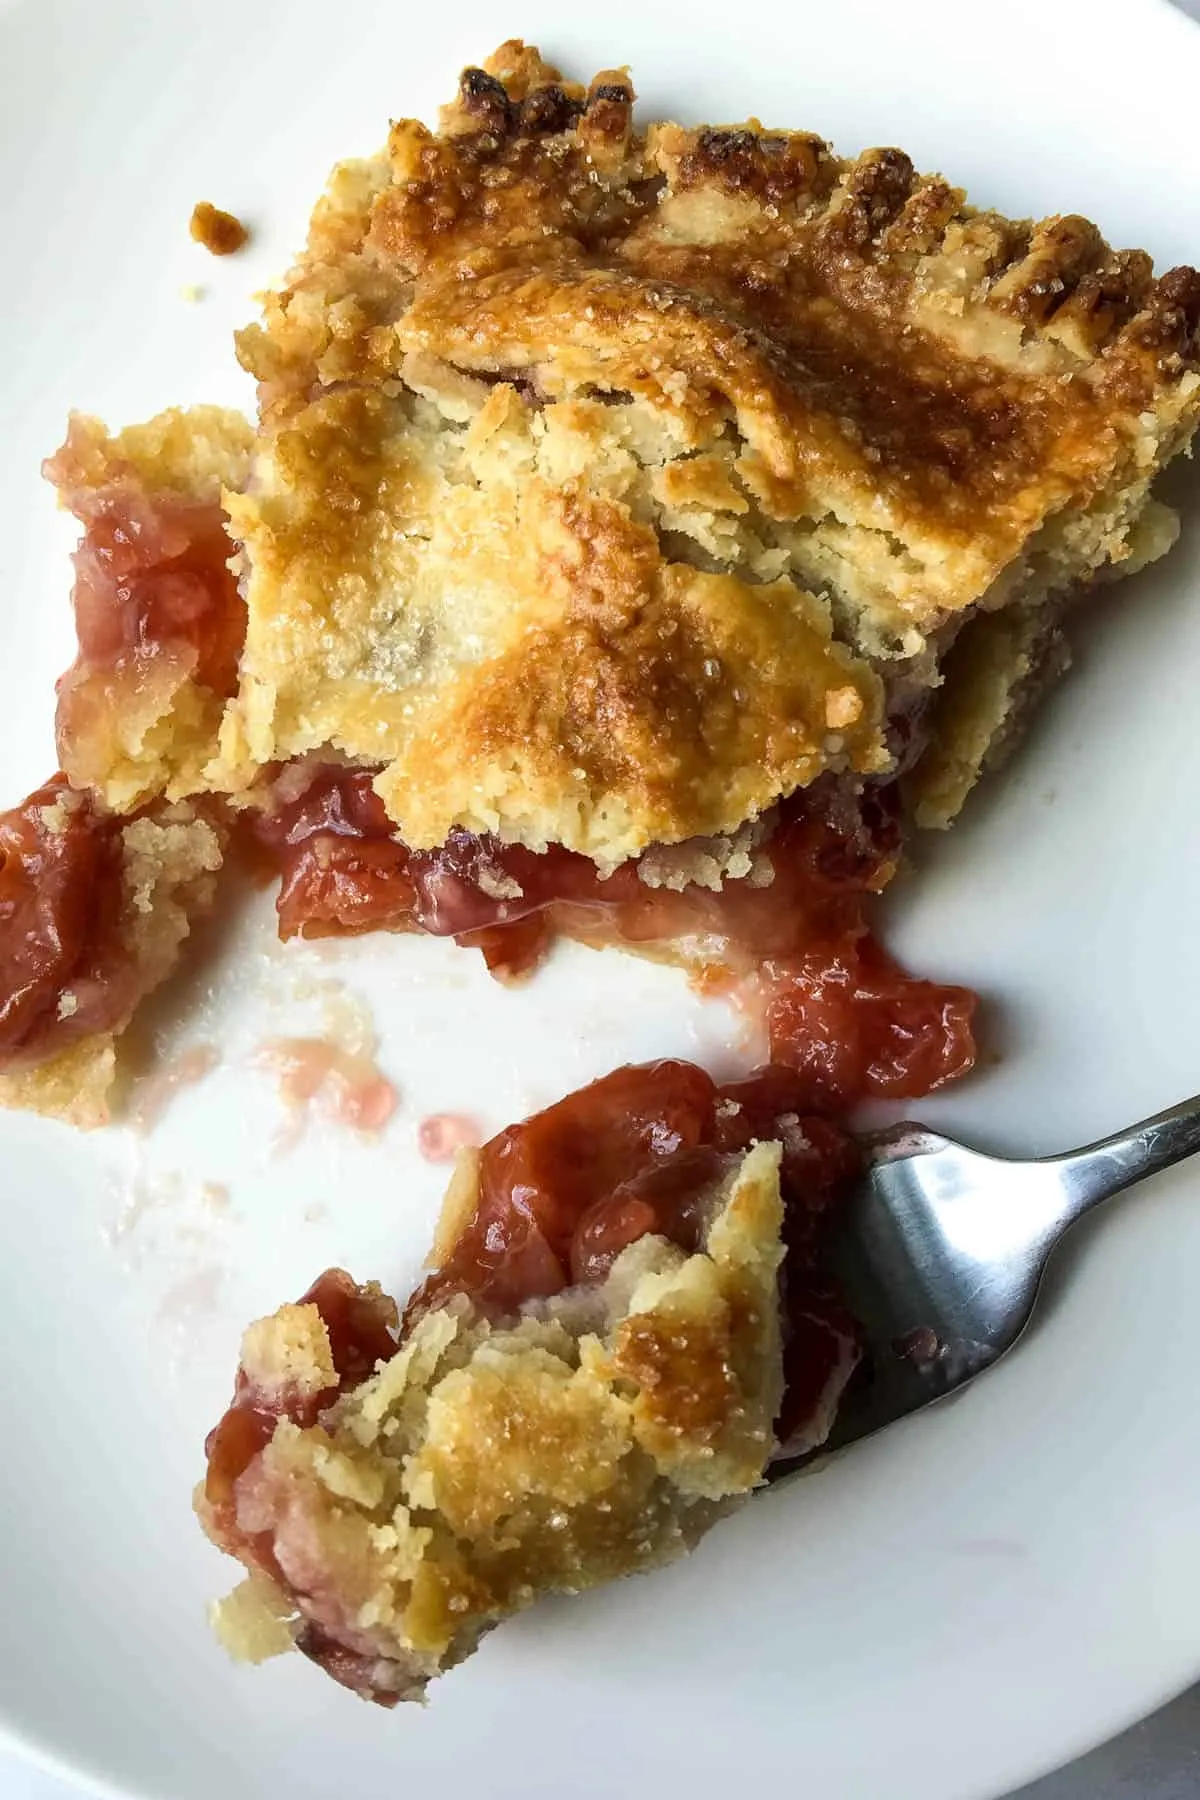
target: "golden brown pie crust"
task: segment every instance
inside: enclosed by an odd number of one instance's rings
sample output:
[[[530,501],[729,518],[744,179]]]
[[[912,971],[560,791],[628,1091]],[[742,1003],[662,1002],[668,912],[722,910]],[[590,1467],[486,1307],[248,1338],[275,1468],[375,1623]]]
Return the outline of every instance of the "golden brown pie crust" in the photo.
[[[456,823],[541,845],[559,841],[611,864],[654,843],[727,830],[829,767],[873,774],[885,765],[878,671],[935,687],[941,655],[971,608],[1031,607],[1137,558],[1137,529],[1155,473],[1188,439],[1200,414],[1196,337],[1200,276],[1178,269],[1154,280],[1144,252],[1113,252],[1090,223],[1070,216],[1033,225],[974,210],[939,176],[923,176],[894,148],[841,161],[816,137],[758,126],[636,129],[627,72],[605,71],[585,91],[515,40],[464,77],[437,135],[411,119],[395,125],[383,155],[336,170],[298,265],[238,347],[260,384],[262,426],[251,489],[229,502],[245,551],[250,622],[241,693],[225,722],[221,780],[244,785],[262,764],[328,743],[386,766],[379,789],[408,841],[430,847]]]
[[[490,1323],[462,1296],[423,1315],[391,1360],[306,1429],[284,1420],[236,1484],[238,1527],[272,1534],[273,1554],[305,1594],[297,1607],[260,1573],[215,1610],[217,1634],[234,1654],[255,1662],[317,1629],[358,1658],[357,1684],[373,1698],[420,1698],[428,1681],[472,1652],[484,1631],[547,1594],[579,1591],[678,1557],[758,1484],[774,1444],[772,1429],[783,1387],[778,1292],[782,1218],[777,1143],[751,1149],[726,1181],[701,1250],[690,1256],[658,1237],[644,1238],[621,1254],[602,1289],[570,1292],[507,1322]],[[326,1329],[315,1305],[288,1306],[249,1329],[243,1347],[244,1376],[263,1393],[318,1394],[329,1386],[333,1366]],[[201,1489],[196,1502],[201,1521],[213,1524]]]

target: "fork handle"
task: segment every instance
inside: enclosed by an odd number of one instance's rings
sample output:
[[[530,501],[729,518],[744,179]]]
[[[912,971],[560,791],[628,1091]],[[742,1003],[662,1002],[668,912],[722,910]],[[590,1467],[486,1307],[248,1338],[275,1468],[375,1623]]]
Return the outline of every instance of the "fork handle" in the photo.
[[[1042,1164],[1058,1172],[1068,1199],[1068,1219],[1075,1220],[1110,1197],[1200,1151],[1200,1096],[1195,1096],[1114,1135],[1065,1155],[1042,1159]]]

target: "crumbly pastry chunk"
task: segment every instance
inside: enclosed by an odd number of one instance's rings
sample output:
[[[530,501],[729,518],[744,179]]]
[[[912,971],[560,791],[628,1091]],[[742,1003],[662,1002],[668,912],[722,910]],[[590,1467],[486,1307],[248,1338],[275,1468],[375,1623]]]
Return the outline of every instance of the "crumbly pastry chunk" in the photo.
[[[252,428],[240,414],[217,407],[166,411],[147,422],[112,434],[96,419],[74,414],[64,443],[44,470],[85,530],[75,555],[74,615],[78,640],[77,658],[58,684],[57,735],[60,764],[76,787],[94,789],[109,807],[129,812],[159,794],[179,799],[206,785],[203,771],[214,754],[217,730],[226,699],[235,689],[246,614],[229,561],[234,552],[220,500],[222,487],[246,481]]]
[[[859,1335],[818,1267],[823,1222],[857,1168],[857,1152],[832,1120],[799,1115],[800,1083],[776,1069],[721,1088],[694,1065],[667,1062],[619,1070],[459,1157],[435,1236],[431,1272],[400,1320],[380,1290],[329,1270],[301,1301],[252,1326],[245,1337],[233,1403],[207,1441],[208,1473],[196,1505],[209,1536],[243,1563],[251,1578],[215,1611],[218,1634],[233,1654],[254,1662],[293,1643],[348,1688],[385,1704],[421,1696],[428,1680],[472,1652],[484,1631],[547,1593],[576,1592],[676,1557],[758,1484],[779,1440],[803,1450],[822,1443],[859,1354]]]
[[[214,802],[182,799],[202,786],[223,707],[234,687],[245,622],[220,501],[222,485],[246,480],[252,431],[246,420],[222,408],[172,410],[115,434],[83,415],[73,415],[65,442],[45,471],[85,529],[74,559],[77,657],[58,684],[57,739],[62,773],[0,818],[0,1105],[24,1107],[88,1127],[108,1120],[117,1073],[117,1042],[141,1000],[171,972],[195,918],[210,908],[227,829]]]
[[[438,134],[403,120],[380,157],[336,170],[300,262],[239,349],[260,382],[262,424],[252,484],[229,503],[244,550],[249,625],[239,693],[224,724],[222,779],[245,783],[263,763],[330,744],[382,768],[378,789],[410,845],[433,846],[456,824],[531,844],[561,843],[611,865],[654,844],[727,832],[826,770],[878,774],[899,751],[916,761],[920,718],[963,620],[1001,612],[1020,624],[978,638],[974,661],[997,659],[989,694],[1025,683],[1030,646],[1055,641],[1046,618],[1098,573],[1128,571],[1170,541],[1148,492],[1156,472],[1189,441],[1200,412],[1196,330],[1200,276],[1181,268],[1156,279],[1143,252],[1114,252],[1084,219],[1015,222],[966,206],[961,193],[889,148],[843,162],[814,136],[759,127],[635,129],[627,74],[605,71],[584,91],[516,41],[464,76]],[[914,804],[931,823],[949,818],[989,752],[993,725],[966,730],[951,701],[952,733],[913,780]]]
[[[479,411],[467,427],[450,423],[423,397],[350,388],[321,396],[277,432],[252,492],[228,500],[233,530],[245,543],[250,614],[240,696],[224,737],[228,754],[252,768],[326,744],[386,764],[377,786],[409,844],[434,847],[458,824],[543,847],[553,841],[614,864],[655,842],[729,830],[829,767],[876,774],[886,768],[880,680],[833,639],[828,606],[783,580],[757,582],[693,567],[664,548],[652,470],[632,438],[635,409],[582,398],[535,410],[510,385],[478,386]],[[669,444],[644,450],[646,460],[685,450]],[[702,480],[688,459],[679,480]]]
[[[752,1150],[725,1186],[702,1250],[689,1256],[660,1237],[643,1238],[619,1257],[603,1286],[587,1295],[573,1290],[525,1316],[494,1324],[465,1298],[427,1311],[388,1362],[305,1427],[284,1418],[236,1484],[232,1531],[268,1539],[286,1588],[257,1574],[257,1605],[243,1586],[216,1613],[225,1646],[254,1660],[281,1644],[278,1622],[352,1687],[383,1701],[420,1697],[429,1679],[471,1653],[485,1630],[548,1592],[574,1592],[676,1557],[762,1478],[783,1383],[775,1280],[782,1255],[777,1146]],[[295,1396],[329,1393],[333,1366],[329,1333],[316,1304],[288,1307],[250,1329],[241,1366],[251,1388],[290,1382]],[[199,1513],[221,1543],[230,1528],[201,1495]]]
[[[190,236],[213,255],[220,257],[234,254],[244,247],[250,235],[246,226],[237,216],[206,201],[199,201],[193,208],[189,222]]]
[[[101,812],[87,795],[73,791],[58,777],[0,820],[0,1105],[34,1110],[84,1128],[106,1123],[117,1073],[116,1045],[138,1005],[173,969],[195,919],[210,908],[225,837],[220,822],[188,802],[160,802],[129,819]]]

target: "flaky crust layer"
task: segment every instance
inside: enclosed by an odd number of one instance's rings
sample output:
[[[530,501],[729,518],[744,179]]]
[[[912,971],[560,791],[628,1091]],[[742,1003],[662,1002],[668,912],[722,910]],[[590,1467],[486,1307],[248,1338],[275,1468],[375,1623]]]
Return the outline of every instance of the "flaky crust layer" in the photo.
[[[132,969],[129,1009],[111,1030],[85,1037],[34,1066],[18,1066],[0,1073],[0,1106],[34,1111],[80,1128],[95,1128],[109,1122],[118,1074],[118,1042],[140,1001],[163,982],[174,969],[195,920],[210,910],[224,851],[224,830],[189,803],[161,804],[122,826],[120,847],[122,891],[121,941]],[[69,987],[60,998],[59,1006],[72,1003]]]
[[[94,790],[113,810],[130,811],[159,795],[178,800],[211,785],[205,772],[215,753],[224,700],[194,679],[193,663],[170,645],[138,660],[137,676],[114,683],[109,669],[72,670],[60,685],[74,688],[69,729],[64,729],[60,709],[59,760],[73,785]],[[249,474],[253,428],[242,415],[228,408],[199,406],[187,409],[169,409],[146,421],[112,433],[98,418],[73,413],[64,443],[43,467],[63,504],[89,529],[117,518],[127,536],[157,529],[175,507],[217,506],[223,487],[243,485]]]
[[[1200,412],[1196,333],[1200,277],[1184,268],[1155,279],[1144,252],[1114,252],[1085,219],[1016,222],[966,206],[961,193],[890,148],[842,161],[812,135],[742,127],[634,126],[628,73],[608,70],[580,88],[517,41],[465,74],[437,135],[411,119],[395,125],[383,155],[336,170],[300,262],[239,349],[260,383],[262,427],[253,483],[229,504],[243,542],[251,621],[240,694],[224,724],[220,779],[244,785],[262,763],[328,742],[388,766],[379,788],[406,837],[428,846],[456,823],[619,860],[655,842],[726,830],[827,768],[885,767],[877,673],[894,665],[936,686],[941,653],[967,611],[1031,605],[1136,559],[1137,526],[1155,472],[1190,436]]]
[[[297,1641],[320,1661],[334,1644],[338,1677],[374,1699],[419,1698],[430,1678],[468,1656],[487,1629],[549,1593],[576,1592],[679,1556],[762,1478],[783,1387],[777,1280],[782,1253],[778,1144],[750,1150],[717,1198],[703,1250],[689,1256],[660,1238],[644,1238],[623,1253],[601,1290],[573,1290],[506,1324],[488,1324],[461,1298],[426,1314],[372,1380],[343,1397],[308,1430],[284,1421],[236,1484],[238,1528],[270,1535],[271,1553],[297,1592],[288,1597],[259,1573],[217,1609],[216,1626],[228,1649],[253,1661]],[[333,1367],[325,1327],[315,1306],[290,1306],[250,1329],[243,1348],[243,1369],[252,1386],[268,1394],[316,1395],[329,1386]]]
[[[780,578],[753,580],[697,568],[669,551],[663,519],[676,517],[683,540],[717,493],[735,499],[726,455],[697,458],[651,415],[582,398],[535,411],[508,385],[475,388],[469,425],[449,425],[436,403],[457,404],[449,373],[437,365],[411,371],[433,398],[357,387],[326,393],[271,434],[270,464],[254,493],[226,499],[234,530],[247,546],[250,617],[241,696],[223,736],[229,776],[324,745],[387,764],[377,786],[409,844],[436,846],[456,823],[542,845],[554,841],[614,863],[656,842],[730,830],[829,767],[884,771],[882,683],[872,669],[833,639],[829,606]]]

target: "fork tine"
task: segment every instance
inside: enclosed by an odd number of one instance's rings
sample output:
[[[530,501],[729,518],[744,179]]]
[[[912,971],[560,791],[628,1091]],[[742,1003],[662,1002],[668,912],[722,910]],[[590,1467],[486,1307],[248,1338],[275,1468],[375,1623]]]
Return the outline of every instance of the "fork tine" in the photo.
[[[1009,1319],[992,1322],[986,1315],[986,1298],[979,1285],[951,1288],[947,1276],[971,1278],[970,1257],[951,1262],[937,1209],[946,1189],[969,1189],[968,1169],[983,1195],[1001,1173],[1011,1183],[1014,1167],[965,1149],[910,1121],[864,1140],[872,1158],[866,1176],[833,1228],[826,1262],[848,1307],[863,1329],[863,1360],[845,1391],[830,1438],[819,1450],[780,1459],[770,1469],[770,1480],[781,1479],[949,1395],[996,1360],[1011,1340]]]
[[[973,1151],[914,1123],[903,1123],[864,1141],[871,1158],[867,1174],[835,1223],[826,1260],[846,1305],[863,1328],[864,1361],[847,1387],[830,1438],[819,1450],[779,1458],[769,1477],[779,1479],[961,1388],[1002,1356],[1020,1337],[1032,1313],[1047,1259],[1067,1229],[1095,1205],[1200,1151],[1200,1095],[1088,1147],[1060,1156],[1017,1162]]]

